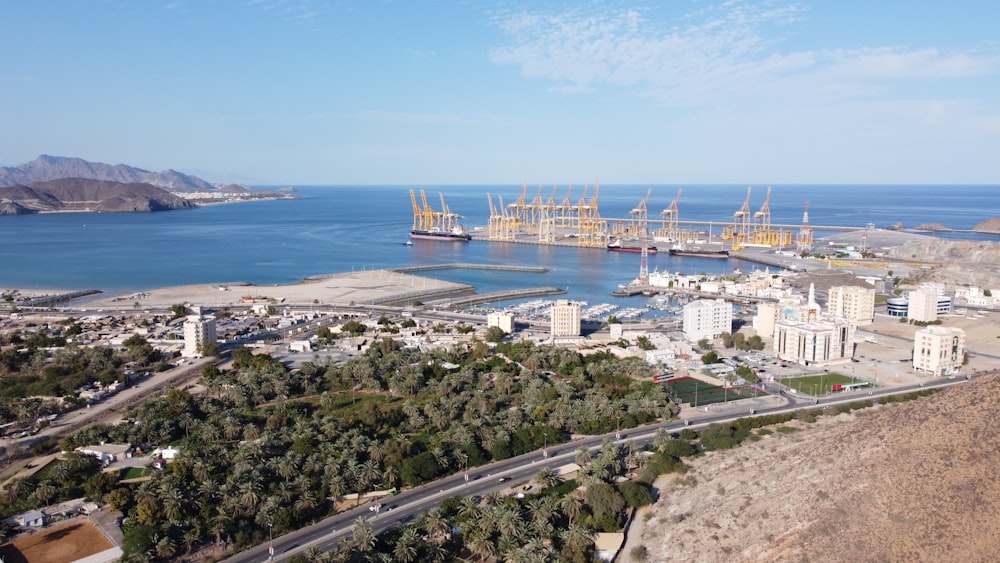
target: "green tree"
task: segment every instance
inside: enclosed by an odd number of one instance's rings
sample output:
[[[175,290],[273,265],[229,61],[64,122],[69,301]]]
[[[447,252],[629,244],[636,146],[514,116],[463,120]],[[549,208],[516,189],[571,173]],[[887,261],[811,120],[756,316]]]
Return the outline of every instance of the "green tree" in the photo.
[[[733,347],[733,335],[729,332],[723,332],[720,336],[722,343],[723,347],[728,349]]]
[[[488,328],[484,339],[488,342],[496,343],[501,342],[506,335],[505,331],[499,327],[493,326]]]
[[[758,335],[754,335],[747,339],[747,344],[751,350],[759,351],[764,349],[764,344],[762,338]]]
[[[698,348],[702,350],[709,350],[712,348],[712,344],[710,340],[706,338],[701,338],[697,343]]]
[[[701,356],[701,360],[704,365],[716,364],[719,360],[719,355],[714,351],[710,351],[705,354]]]
[[[186,304],[175,304],[170,306],[170,310],[174,318],[186,316],[190,314],[190,310]]]
[[[654,503],[653,496],[649,486],[645,484],[634,481],[625,481],[618,484],[618,488],[629,507],[636,508]]]

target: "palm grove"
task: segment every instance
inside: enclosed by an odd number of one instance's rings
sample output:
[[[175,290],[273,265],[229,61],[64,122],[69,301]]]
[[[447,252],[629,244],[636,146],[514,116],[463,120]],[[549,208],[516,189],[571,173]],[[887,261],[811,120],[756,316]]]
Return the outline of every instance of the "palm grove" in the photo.
[[[279,361],[243,348],[234,351],[231,368],[206,367],[201,378],[206,391],[195,396],[175,388],[128,411],[125,424],[91,426],[58,444],[65,451],[91,443],[124,442],[149,446],[176,444],[183,454],[161,471],[147,468],[148,481],[126,485],[97,475],[100,468],[71,456],[81,468],[69,483],[45,474],[7,489],[30,501],[40,502],[39,488],[52,500],[81,491],[124,512],[125,560],[171,559],[205,546],[226,544],[240,549],[265,541],[270,525],[276,535],[293,530],[347,507],[341,495],[423,483],[461,470],[569,440],[572,434],[596,434],[672,417],[678,412],[664,387],[651,383],[652,370],[638,358],[622,359],[603,352],[585,356],[563,348],[522,343],[500,343],[493,348],[480,341],[425,353],[401,348],[389,338],[378,340],[367,352],[339,366],[310,363],[292,371]],[[628,445],[607,442],[595,458],[584,451],[577,457],[583,468],[577,482],[559,483],[555,475],[544,472],[536,477],[545,494],[523,499],[489,496],[478,503],[454,498],[409,524],[377,538],[363,520],[358,522],[351,540],[332,554],[305,553],[312,560],[450,560],[460,553],[516,560],[590,560],[594,549],[590,532],[619,530],[627,507],[651,502],[649,484],[656,473],[675,468],[676,457],[649,458]],[[616,477],[646,464],[643,478],[614,485]],[[585,497],[569,494],[580,483],[588,486]],[[459,525],[463,534],[447,533]]]

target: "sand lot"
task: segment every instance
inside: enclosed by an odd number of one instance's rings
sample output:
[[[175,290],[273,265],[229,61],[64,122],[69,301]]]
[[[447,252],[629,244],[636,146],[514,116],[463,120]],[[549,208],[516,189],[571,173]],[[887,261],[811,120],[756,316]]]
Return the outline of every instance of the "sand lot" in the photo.
[[[422,276],[401,273],[388,270],[366,270],[313,277],[294,284],[263,286],[239,282],[177,286],[152,289],[128,295],[110,297],[90,302],[89,307],[141,309],[147,307],[160,307],[183,303],[213,307],[237,306],[255,301],[267,301],[284,304],[339,304],[364,303],[399,296],[418,296],[472,288],[463,285]]]
[[[0,555],[5,563],[68,563],[113,548],[112,544],[87,518],[78,518],[71,521],[29,535],[21,536],[11,543],[0,547]]]

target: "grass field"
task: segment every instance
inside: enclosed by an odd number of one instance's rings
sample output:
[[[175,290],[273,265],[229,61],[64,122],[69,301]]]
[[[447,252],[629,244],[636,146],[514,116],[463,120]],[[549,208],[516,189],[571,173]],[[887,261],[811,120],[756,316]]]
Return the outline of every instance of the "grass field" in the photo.
[[[689,404],[693,406],[701,406],[746,398],[754,397],[756,392],[752,389],[742,388],[733,388],[725,389],[720,386],[714,386],[693,378],[681,377],[683,378],[672,379],[665,384],[675,392],[680,402]],[[759,390],[756,395],[760,396]]]
[[[833,385],[839,384],[844,385],[863,382],[864,380],[847,376],[837,373],[828,373],[822,375],[788,378],[778,380],[785,386],[796,390],[796,392],[815,396],[830,393]]]

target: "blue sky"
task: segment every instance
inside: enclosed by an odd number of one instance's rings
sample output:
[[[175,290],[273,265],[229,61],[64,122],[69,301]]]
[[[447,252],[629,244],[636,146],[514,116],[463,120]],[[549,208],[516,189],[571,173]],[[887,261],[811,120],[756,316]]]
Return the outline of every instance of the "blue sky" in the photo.
[[[854,1],[820,2],[679,0],[558,2],[226,0],[127,1],[123,0],[53,1],[0,0],[0,125],[0,165],[19,165],[44,153],[159,170],[173,168],[212,180],[265,184],[512,184],[626,183],[647,184],[1000,183],[1000,5],[992,1]]]

